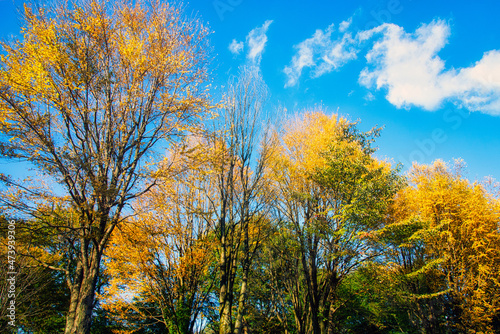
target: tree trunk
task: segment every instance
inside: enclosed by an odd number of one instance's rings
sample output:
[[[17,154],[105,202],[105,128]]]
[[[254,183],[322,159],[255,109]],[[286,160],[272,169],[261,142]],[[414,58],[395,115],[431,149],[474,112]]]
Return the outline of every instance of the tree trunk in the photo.
[[[242,283],[240,291],[239,301],[238,306],[238,310],[235,325],[235,334],[240,334],[242,333],[243,325],[243,317],[246,303],[247,289],[248,273],[248,269],[243,271]]]
[[[71,295],[70,302],[70,307],[66,319],[65,334],[89,334],[91,328],[92,312],[94,303],[96,286],[99,273],[101,253],[95,250],[92,253],[92,258],[88,267],[84,268],[81,262],[78,262],[76,272],[76,278],[74,282],[70,284],[70,291]]]
[[[243,324],[243,317],[245,309],[246,304],[247,292],[247,288],[250,265],[250,254],[248,226],[248,221],[246,221],[244,228],[244,256],[242,266],[243,267],[242,280],[239,297],[238,304],[238,308],[236,320],[235,325],[235,334],[242,334]]]
[[[340,279],[335,271],[330,273],[330,277],[329,282],[330,285],[328,295],[328,317],[324,320],[325,325],[324,333],[333,334],[338,333],[337,327],[334,322],[335,313],[338,309],[335,307],[335,303],[337,300],[337,289],[340,283]]]
[[[229,266],[230,260],[226,253],[226,247],[224,243],[225,239],[223,236],[222,243],[223,243],[222,248],[219,267],[220,267],[221,277],[219,296],[219,305],[220,323],[219,334],[231,334],[231,306],[230,289],[229,282],[230,270]]]
[[[302,262],[302,268],[306,283],[309,311],[310,331],[314,334],[321,334],[320,323],[318,315],[319,311],[319,301],[317,281],[317,271],[315,259],[316,253],[312,245],[313,245],[312,238],[308,236],[307,247],[303,242],[301,258]],[[308,258],[306,258],[306,247],[308,251]]]
[[[335,305],[334,301],[335,301],[334,297],[330,298],[330,303],[328,311],[328,317],[323,323],[322,329],[322,333],[329,334],[335,334],[337,331],[335,324],[333,321],[335,312],[336,312]],[[332,290],[332,295],[334,293]],[[336,288],[331,289],[333,290],[334,289]]]

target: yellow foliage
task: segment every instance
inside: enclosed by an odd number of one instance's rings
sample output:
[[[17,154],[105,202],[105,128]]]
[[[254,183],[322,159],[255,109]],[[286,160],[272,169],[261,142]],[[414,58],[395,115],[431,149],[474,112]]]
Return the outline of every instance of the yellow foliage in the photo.
[[[142,301],[151,301],[174,312],[176,307],[182,307],[175,301],[190,297],[196,298],[195,304],[200,303],[204,295],[200,291],[212,281],[211,268],[214,260],[215,240],[210,234],[209,212],[205,186],[207,169],[200,150],[193,149],[190,156],[186,152],[179,154],[172,150],[168,156],[168,164],[155,174],[158,184],[146,194],[137,200],[136,206],[140,208],[140,212],[135,219],[125,222],[118,226],[119,230],[114,234],[107,252],[108,261],[105,269],[111,276],[110,285],[102,296],[106,302],[106,308],[126,318],[127,310],[132,309],[146,317],[131,302],[132,296],[140,297]]]
[[[305,177],[317,168],[325,167],[326,159],[320,155],[325,151],[335,138],[340,136],[343,128],[341,128],[349,122],[344,118],[336,116],[338,115],[329,116],[321,112],[310,112],[304,114],[303,119],[297,118],[285,125],[283,136],[281,137],[282,145],[276,148],[275,157],[278,161],[279,165],[278,169],[286,168],[291,174],[295,174],[299,177]]]
[[[111,109],[122,122],[116,124],[115,133],[130,131],[137,117],[141,115],[152,117],[140,108],[158,110],[156,126],[164,126],[156,135],[168,135],[175,131],[183,131],[204,112],[211,109],[207,93],[198,88],[205,78],[205,59],[202,48],[208,30],[196,21],[183,21],[178,8],[157,2],[144,7],[139,1],[134,5],[119,2],[111,8],[104,1],[92,0],[84,6],[69,10],[57,8],[54,13],[48,13],[45,8],[35,10],[25,4],[26,25],[22,30],[23,39],[12,45],[1,43],[5,51],[0,57],[2,67],[0,73],[0,124],[4,132],[12,135],[11,139],[19,140],[32,159],[43,149],[47,152],[47,142],[37,130],[52,128],[52,132],[75,137],[74,128],[66,129],[65,126],[83,127],[90,120],[94,120],[96,127],[106,125],[106,120],[99,117],[101,112]]]
[[[433,260],[425,267],[432,266],[440,268],[445,275],[453,296],[462,307],[462,330],[478,332],[491,330],[491,320],[500,310],[500,300],[498,296],[500,269],[500,234],[498,228],[500,217],[500,208],[498,200],[487,193],[480,183],[471,183],[461,176],[462,165],[457,161],[454,171],[443,162],[438,160],[431,165],[420,165],[414,164],[409,176],[410,185],[397,195],[393,214],[397,223],[412,218],[423,222],[423,229],[414,234],[413,239],[425,242],[427,253]]]

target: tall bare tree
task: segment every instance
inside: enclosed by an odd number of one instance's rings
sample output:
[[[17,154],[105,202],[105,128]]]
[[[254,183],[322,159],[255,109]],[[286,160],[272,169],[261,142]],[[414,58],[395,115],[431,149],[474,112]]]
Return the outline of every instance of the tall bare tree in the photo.
[[[247,299],[248,277],[251,262],[256,250],[259,246],[263,231],[262,227],[266,218],[266,213],[271,195],[266,189],[265,171],[269,158],[271,137],[267,136],[263,105],[265,100],[266,88],[256,68],[243,68],[237,82],[230,86],[227,102],[222,112],[219,125],[212,140],[217,153],[213,160],[216,194],[213,201],[216,224],[215,233],[219,243],[219,273],[220,277],[219,296],[220,334],[241,333],[243,329],[243,318]],[[238,290],[238,301],[235,297],[235,282],[238,269],[241,273],[241,283]],[[233,315],[233,306],[236,306],[236,314]]]

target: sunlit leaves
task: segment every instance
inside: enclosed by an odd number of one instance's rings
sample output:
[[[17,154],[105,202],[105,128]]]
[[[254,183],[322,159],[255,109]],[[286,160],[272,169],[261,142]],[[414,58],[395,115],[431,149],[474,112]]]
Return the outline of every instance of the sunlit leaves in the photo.
[[[215,259],[214,251],[217,246],[212,230],[210,204],[207,192],[210,188],[206,172],[210,173],[202,148],[195,144],[178,152],[171,150],[168,159],[159,171],[155,173],[158,184],[136,202],[138,214],[136,218],[121,225],[113,237],[107,253],[109,260],[106,265],[106,271],[112,278],[104,296],[107,302],[105,308],[132,324],[139,324],[142,318],[161,322],[175,333],[191,332],[208,304],[208,296],[214,286],[213,268]],[[151,309],[140,307],[144,305],[156,305],[156,314]]]
[[[375,129],[365,133],[358,130],[355,123],[336,115],[327,115],[320,111],[306,113],[287,124],[282,133],[276,134],[279,142],[273,151],[270,172],[270,180],[278,195],[277,210],[290,232],[289,237],[294,239],[293,246],[300,265],[294,277],[287,278],[307,292],[303,298],[294,288],[290,291],[296,310],[308,307],[296,315],[298,327],[311,327],[313,333],[319,333],[320,327],[333,330],[333,317],[338,307],[336,303],[336,290],[343,279],[363,262],[377,255],[377,248],[373,246],[374,232],[383,226],[385,213],[399,184],[399,177],[389,163],[375,159],[371,154],[375,151],[371,146],[380,129]]]
[[[457,161],[453,169],[440,160],[431,165],[414,165],[409,177],[410,185],[398,194],[392,214],[395,224],[389,225],[384,236],[397,244],[402,255],[405,248],[414,253],[419,252],[419,262],[412,265],[407,272],[409,277],[424,275],[431,283],[432,271],[445,279],[446,287],[438,283],[434,294],[439,293],[439,289],[448,291],[462,310],[457,327],[474,333],[489,332],[492,320],[500,310],[500,301],[497,297],[500,257],[500,235],[498,229],[500,214],[498,199],[486,192],[484,186],[478,183],[471,183],[462,176],[462,164]],[[433,298],[432,293],[425,298]]]

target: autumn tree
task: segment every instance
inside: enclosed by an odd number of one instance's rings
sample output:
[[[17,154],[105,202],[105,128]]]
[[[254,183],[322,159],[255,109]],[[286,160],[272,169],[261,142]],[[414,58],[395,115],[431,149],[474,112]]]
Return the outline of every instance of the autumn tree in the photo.
[[[216,244],[213,234],[213,225],[206,218],[210,210],[210,203],[206,192],[210,190],[210,180],[206,178],[207,164],[203,157],[203,146],[197,137],[191,136],[185,143],[170,151],[165,161],[154,174],[157,185],[134,202],[136,217],[122,224],[111,240],[107,252],[106,272],[111,276],[110,283],[105,292],[106,303],[105,308],[116,315],[117,321],[128,325],[130,330],[139,329],[144,325],[158,323],[170,333],[194,333],[211,301],[216,282],[215,271],[215,252]]]
[[[272,195],[267,186],[264,171],[269,159],[270,137],[266,135],[267,126],[263,110],[266,88],[257,70],[253,68],[243,68],[239,77],[229,88],[227,98],[218,118],[214,123],[214,127],[207,139],[210,167],[208,171],[212,180],[212,189],[207,195],[211,203],[210,217],[206,217],[214,223],[214,233],[217,240],[218,271],[219,279],[219,332],[222,334],[242,332],[248,292],[248,277],[251,264],[262,239],[265,229],[266,215]],[[241,277],[239,288],[235,285],[237,274]]]
[[[452,327],[453,310],[446,295],[438,294],[432,295],[436,284],[443,281],[433,275],[408,275],[407,272],[393,262],[388,261],[383,257],[367,263],[348,275],[338,288],[338,297],[342,307],[335,313],[335,322],[345,331],[356,333],[406,333],[410,334],[425,333],[454,333],[457,331]]]
[[[407,274],[412,277],[419,276],[434,284],[433,289],[427,292],[418,290],[421,298],[434,299],[443,295],[448,297],[454,310],[453,319],[454,325],[461,331],[472,333],[492,332],[494,320],[499,318],[500,304],[497,292],[499,288],[500,234],[498,228],[500,213],[498,198],[487,192],[483,184],[469,182],[463,175],[463,165],[458,161],[453,168],[439,160],[430,165],[414,165],[408,176],[410,185],[398,193],[391,215],[394,222],[386,228],[385,234],[394,235],[394,231],[401,230],[411,231],[399,246],[401,256],[406,257],[397,265],[401,266],[413,260],[408,255],[409,250],[415,252],[415,246],[419,245],[419,260]]]
[[[386,300],[387,308],[404,310],[403,318],[419,333],[449,333],[452,329],[452,324],[455,320],[456,307],[451,302],[445,276],[438,265],[441,260],[430,254],[425,238],[426,224],[419,216],[411,214],[414,200],[413,195],[408,196],[413,186],[408,185],[399,191],[388,212],[386,226],[378,232],[379,242],[386,250],[379,262],[371,267],[375,275],[380,278],[381,289],[372,291],[379,300]]]
[[[121,221],[127,204],[149,188],[143,184],[146,168],[156,160],[153,150],[182,134],[209,106],[203,83],[206,77],[206,29],[198,22],[184,19],[180,8],[157,1],[141,2],[88,0],[84,1],[63,1],[52,7],[26,5],[21,39],[11,44],[3,43],[0,61],[0,112],[1,150],[3,159],[24,159],[44,176],[45,182],[27,183],[3,176],[2,180],[7,188],[1,202],[14,216],[37,220],[37,229],[49,229],[54,236],[53,240],[68,257],[63,265],[54,266],[38,257],[38,263],[64,273],[71,296],[70,306],[67,312],[65,333],[89,333],[96,285],[99,275],[102,256],[110,237]]]
[[[264,169],[269,147],[264,129],[259,128],[264,89],[259,73],[251,68],[242,69],[241,76],[236,83],[231,85],[218,118],[208,122],[207,128],[192,134],[175,149],[167,152],[165,160],[151,177],[156,178],[156,185],[136,202],[138,217],[123,226],[135,231],[131,233],[116,233],[109,254],[110,258],[109,271],[114,277],[113,287],[128,287],[129,291],[138,292],[144,301],[158,305],[164,312],[153,317],[136,308],[135,313],[143,318],[155,318],[164,323],[171,332],[190,333],[201,315],[208,309],[212,288],[217,281],[218,311],[217,325],[220,331],[226,333],[243,331],[248,289],[250,268],[268,224],[266,213],[271,195],[266,190],[264,180]],[[133,309],[134,303],[112,303],[114,311],[124,306]],[[122,293],[119,288],[109,293],[111,300]],[[131,268],[141,268],[137,272]]]
[[[387,163],[373,157],[374,149],[371,145],[379,130],[364,132],[358,130],[355,123],[336,115],[329,116],[321,112],[311,112],[291,121],[280,136],[281,141],[274,151],[272,176],[278,197],[277,207],[284,232],[291,236],[286,256],[297,259],[295,282],[290,285],[298,333],[331,333],[337,330],[332,320],[337,308],[336,289],[347,274],[364,262],[375,257],[378,253],[371,242],[370,236],[383,225],[383,217],[399,183],[395,170]]]

